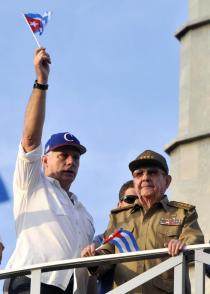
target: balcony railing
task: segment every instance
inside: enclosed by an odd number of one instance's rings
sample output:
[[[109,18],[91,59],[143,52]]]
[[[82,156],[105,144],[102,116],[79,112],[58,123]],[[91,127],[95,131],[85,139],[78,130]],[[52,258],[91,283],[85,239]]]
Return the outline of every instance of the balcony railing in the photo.
[[[183,252],[177,256],[171,257],[150,269],[118,287],[106,293],[115,294],[129,293],[132,290],[168,270],[174,268],[174,293],[179,294],[185,294],[185,269],[187,256],[189,255],[194,257],[195,275],[195,286],[196,294],[205,294],[205,264],[210,264],[210,254],[206,253],[210,251],[210,244],[203,244],[199,245],[194,245],[186,246]],[[11,270],[0,270],[0,279],[6,279],[23,275],[31,275],[31,287],[30,294],[40,294],[40,283],[41,273],[50,271],[84,267],[96,266],[107,263],[115,264],[115,263],[149,259],[165,257],[169,256],[167,248],[162,249],[158,249],[126,253],[114,254],[82,258],[73,259],[37,264]]]

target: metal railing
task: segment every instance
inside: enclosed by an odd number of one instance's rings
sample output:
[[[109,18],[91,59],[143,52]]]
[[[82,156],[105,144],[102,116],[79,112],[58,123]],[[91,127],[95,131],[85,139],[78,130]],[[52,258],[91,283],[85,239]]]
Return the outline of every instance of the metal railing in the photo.
[[[194,255],[195,275],[195,284],[196,294],[205,294],[205,264],[210,264],[210,254],[206,253],[206,251],[210,252],[210,244],[202,244],[200,245],[194,245],[186,246],[183,252],[174,257],[170,257],[166,260],[155,266],[118,287],[108,292],[111,294],[118,294],[127,293],[132,290],[168,270],[174,268],[174,293],[179,294],[185,294],[185,273],[186,259],[188,255]],[[134,252],[98,256],[65,260],[32,265],[12,270],[0,270],[0,279],[6,279],[18,276],[27,275],[31,275],[31,287],[30,294],[40,294],[41,273],[50,271],[68,269],[85,267],[96,266],[107,263],[115,264],[116,263],[157,258],[166,257],[168,256],[168,252],[167,247],[163,249],[158,249]]]

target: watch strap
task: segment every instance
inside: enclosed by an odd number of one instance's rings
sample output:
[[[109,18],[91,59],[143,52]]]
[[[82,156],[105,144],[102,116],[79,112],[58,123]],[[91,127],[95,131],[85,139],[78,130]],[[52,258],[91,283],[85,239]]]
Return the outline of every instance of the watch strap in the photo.
[[[47,90],[48,88],[48,84],[41,84],[36,81],[38,80],[35,80],[35,82],[33,86],[33,88],[43,90]]]

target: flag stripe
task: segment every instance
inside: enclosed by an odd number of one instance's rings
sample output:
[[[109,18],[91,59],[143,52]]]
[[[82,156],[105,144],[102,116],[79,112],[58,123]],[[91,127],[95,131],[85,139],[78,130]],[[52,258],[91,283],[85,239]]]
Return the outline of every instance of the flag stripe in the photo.
[[[126,252],[130,252],[129,247],[125,246],[128,244],[124,243],[124,241],[120,238],[116,238],[114,239],[109,243],[111,243],[116,246],[121,253]]]
[[[120,252],[129,252],[136,251],[140,250],[138,245],[132,233],[132,232],[122,229],[124,228],[120,228],[116,230],[104,240],[103,244],[110,243],[116,246]]]
[[[136,240],[131,232],[124,230],[121,234],[124,236],[128,236],[130,237],[126,240],[129,240],[130,247],[132,248],[132,251],[138,251],[139,249],[139,247],[136,241]]]
[[[127,241],[129,245],[128,244],[129,248],[129,252],[130,251],[133,252],[131,251],[136,251],[136,250],[133,244],[131,239],[129,238],[130,236],[128,238],[128,234],[126,233],[122,233],[122,236],[124,236],[122,239],[128,240]]]

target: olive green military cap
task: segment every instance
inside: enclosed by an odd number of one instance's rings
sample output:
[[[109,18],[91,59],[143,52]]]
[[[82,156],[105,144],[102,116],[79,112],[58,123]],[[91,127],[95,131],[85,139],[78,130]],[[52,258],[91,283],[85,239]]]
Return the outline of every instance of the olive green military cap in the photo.
[[[137,158],[129,163],[129,169],[131,170],[132,174],[136,169],[147,166],[156,166],[160,168],[168,174],[169,171],[167,163],[165,158],[160,154],[151,150],[145,150],[144,152],[137,156]]]

